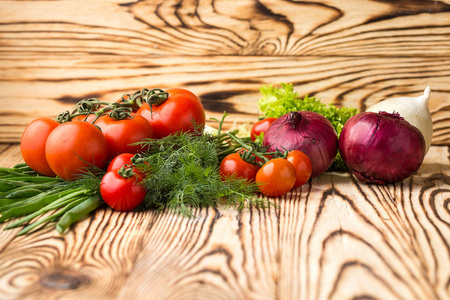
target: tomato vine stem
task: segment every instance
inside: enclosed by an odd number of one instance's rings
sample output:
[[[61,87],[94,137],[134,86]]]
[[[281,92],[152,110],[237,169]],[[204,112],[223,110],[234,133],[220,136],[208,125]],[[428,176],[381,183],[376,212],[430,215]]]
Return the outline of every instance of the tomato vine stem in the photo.
[[[144,89],[137,91],[133,94],[123,94],[120,100],[116,102],[110,102],[102,101],[96,98],[90,98],[79,101],[73,108],[72,112],[66,111],[57,116],[56,121],[60,123],[63,123],[71,121],[77,117],[84,117],[86,121],[89,115],[95,115],[95,117],[91,123],[94,123],[100,116],[108,115],[115,120],[121,120],[131,116],[131,113],[135,110],[139,109],[144,103],[148,103],[151,108],[153,105],[158,106],[168,99],[168,93],[159,88],[151,89],[144,88]]]
[[[243,140],[239,138],[232,131],[227,133],[230,137],[230,138],[243,148],[248,151],[242,151],[239,153],[242,159],[250,163],[261,166],[268,162],[272,158],[287,158],[288,151],[282,152],[279,150],[272,152],[266,152],[267,148],[260,145],[261,144],[254,143],[246,144]],[[255,159],[258,158],[259,160]]]

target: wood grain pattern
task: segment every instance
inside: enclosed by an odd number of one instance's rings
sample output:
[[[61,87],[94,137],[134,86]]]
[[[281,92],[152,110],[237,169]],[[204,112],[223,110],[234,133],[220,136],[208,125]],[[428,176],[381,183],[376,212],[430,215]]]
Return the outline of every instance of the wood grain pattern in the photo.
[[[287,1],[224,0],[210,1],[120,1],[82,1],[0,1],[0,114],[0,142],[18,142],[25,125],[38,116],[55,116],[84,98],[98,97],[112,102],[122,95],[147,87],[186,87],[200,96],[210,117],[218,117],[225,110],[233,114],[226,124],[254,122],[258,114],[257,104],[259,87],[266,83],[292,82],[301,95],[314,95],[329,103],[354,106],[362,110],[374,103],[390,97],[416,95],[431,85],[432,93],[430,104],[434,125],[433,145],[446,145],[450,143],[449,117],[450,103],[450,59],[450,1],[384,1],[380,0],[295,2]]]
[[[429,105],[433,121],[433,144],[420,169],[410,178],[400,183],[383,186],[367,185],[344,173],[325,173],[304,186],[275,201],[279,207],[264,210],[250,207],[240,212],[222,207],[196,210],[194,219],[186,219],[166,212],[120,213],[103,207],[62,236],[50,227],[32,235],[16,237],[17,230],[0,230],[0,299],[296,299],[408,299],[450,300],[450,1],[408,0],[289,1],[279,0],[146,0],[134,1],[112,0],[43,1],[3,0],[0,4],[0,165],[6,168],[22,161],[18,144],[23,129],[32,119],[42,116],[54,117],[84,98],[97,97],[110,102],[142,88],[185,87],[199,95],[207,111],[207,117],[221,118],[223,110],[231,113],[225,124],[227,128],[256,121],[258,114],[259,87],[268,83],[293,82],[298,94],[315,96],[339,106],[354,106],[361,110],[385,98],[420,95],[428,85],[432,91]]]
[[[401,183],[381,186],[363,184],[345,173],[326,173],[316,178],[310,183],[283,197],[274,199],[279,207],[263,210],[250,207],[240,212],[222,207],[197,210],[193,219],[186,219],[166,212],[120,213],[104,208],[75,226],[66,236],[60,236],[52,227],[28,236],[16,237],[17,230],[2,231],[0,242],[0,299],[282,299],[450,299],[450,147],[432,146],[420,170],[410,178]],[[20,160],[18,145],[1,148],[0,165],[8,166]]]

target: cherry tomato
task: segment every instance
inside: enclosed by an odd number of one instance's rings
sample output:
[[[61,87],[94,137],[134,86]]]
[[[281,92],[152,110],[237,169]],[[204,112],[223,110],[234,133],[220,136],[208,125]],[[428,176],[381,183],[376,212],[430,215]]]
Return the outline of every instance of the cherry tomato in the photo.
[[[194,129],[193,122],[197,125],[205,127],[205,112],[201,102],[197,96],[191,92],[187,90],[179,88],[165,90],[169,95],[167,99],[161,105],[152,105],[152,111],[148,103],[143,104],[137,112],[137,115],[141,115],[147,119],[153,127],[156,138],[161,138],[176,132],[181,131],[192,132]]]
[[[265,195],[271,197],[279,197],[285,194],[290,191],[293,187],[296,181],[296,172],[294,166],[290,162],[283,158],[276,158],[269,161],[262,166],[258,171],[256,175],[255,181],[258,185],[260,192]]]
[[[293,188],[294,189],[298,188],[304,184],[310,179],[312,171],[312,165],[310,160],[308,156],[304,152],[297,150],[293,150],[288,153],[287,160],[294,166],[296,173],[296,181]]]
[[[116,169],[105,174],[102,179],[100,185],[100,192],[103,199],[109,206],[115,210],[122,211],[129,211],[134,209],[142,203],[146,193],[146,189],[141,183],[143,179],[137,174],[132,175],[129,177],[121,175],[121,169]]]
[[[38,118],[33,121],[25,128],[21,140],[21,154],[26,164],[36,172],[48,176],[57,176],[50,167],[45,156],[45,144],[50,133],[60,124],[54,120],[49,118]]]
[[[245,179],[250,182],[250,181],[254,181],[257,172],[259,167],[251,163],[247,162],[240,157],[239,153],[233,153],[228,155],[224,158],[220,164],[219,171],[222,179],[233,175],[233,173],[236,177]]]
[[[108,166],[107,171],[108,172],[119,169],[126,165],[129,165],[133,167],[134,172],[144,178],[146,177],[144,173],[140,171],[139,170],[134,164],[133,161],[134,156],[135,158],[135,154],[129,153],[123,153],[116,156],[116,157],[112,159]],[[147,164],[146,161],[145,164]]]
[[[58,125],[49,135],[46,142],[45,151],[46,158],[50,167],[56,175],[66,180],[70,180],[75,178],[82,173],[83,169],[93,166],[100,168],[104,167],[108,158],[108,151],[106,139],[100,130],[92,124],[87,122],[68,122]]]
[[[256,140],[256,136],[258,136],[262,134],[260,133],[266,132],[269,127],[276,119],[277,118],[266,118],[257,122],[252,126],[250,136],[251,134],[251,140],[254,141]]]
[[[141,141],[146,138],[154,138],[154,131],[151,124],[143,117],[136,115],[120,120],[115,120],[109,116],[105,115],[100,117],[94,124],[100,127],[107,141],[109,154],[109,159],[112,159],[119,154],[126,153],[130,153],[134,154],[143,150],[141,145],[131,145]]]

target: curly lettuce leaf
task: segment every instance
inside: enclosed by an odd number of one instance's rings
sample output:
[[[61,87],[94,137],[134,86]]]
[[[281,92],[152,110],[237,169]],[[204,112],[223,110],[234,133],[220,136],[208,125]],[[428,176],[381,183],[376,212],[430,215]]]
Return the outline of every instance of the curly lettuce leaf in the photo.
[[[291,111],[290,108],[294,108],[298,102],[299,96],[294,90],[292,84],[281,83],[281,87],[279,88],[273,86],[272,84],[268,85],[263,85],[260,89],[260,93],[263,97],[259,99],[258,104],[259,110],[263,113],[265,117],[273,117],[277,118]]]

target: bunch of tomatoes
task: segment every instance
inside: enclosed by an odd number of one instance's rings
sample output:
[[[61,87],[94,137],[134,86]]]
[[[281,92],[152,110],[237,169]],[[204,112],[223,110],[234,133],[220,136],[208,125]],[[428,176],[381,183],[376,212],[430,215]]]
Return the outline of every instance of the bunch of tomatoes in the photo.
[[[279,157],[274,158],[269,154],[262,152],[253,152],[253,149],[244,149],[238,152],[227,155],[222,161],[220,165],[219,171],[222,177],[235,176],[257,184],[259,191],[266,196],[273,197],[279,197],[284,195],[290,191],[299,187],[306,183],[310,179],[312,172],[312,165],[308,156],[300,150],[292,150],[283,154]],[[256,141],[269,127],[277,118],[266,118],[255,123],[251,129],[251,140]]]
[[[193,124],[205,126],[205,111],[198,97],[190,91],[179,88],[164,90],[146,90],[133,95],[129,95],[114,103],[102,102],[97,99],[91,99],[80,104],[73,112],[60,115],[58,121],[48,118],[37,118],[26,127],[21,139],[21,152],[24,160],[35,172],[48,176],[58,176],[65,180],[74,180],[78,178],[88,169],[94,167],[102,169],[108,166],[107,173],[103,176],[100,187],[101,195],[105,202],[113,208],[119,210],[132,210],[141,203],[145,195],[145,188],[141,183],[144,178],[133,166],[131,157],[145,149],[138,143],[145,139],[160,138],[179,131],[194,131]],[[149,101],[154,99],[158,102]]]

